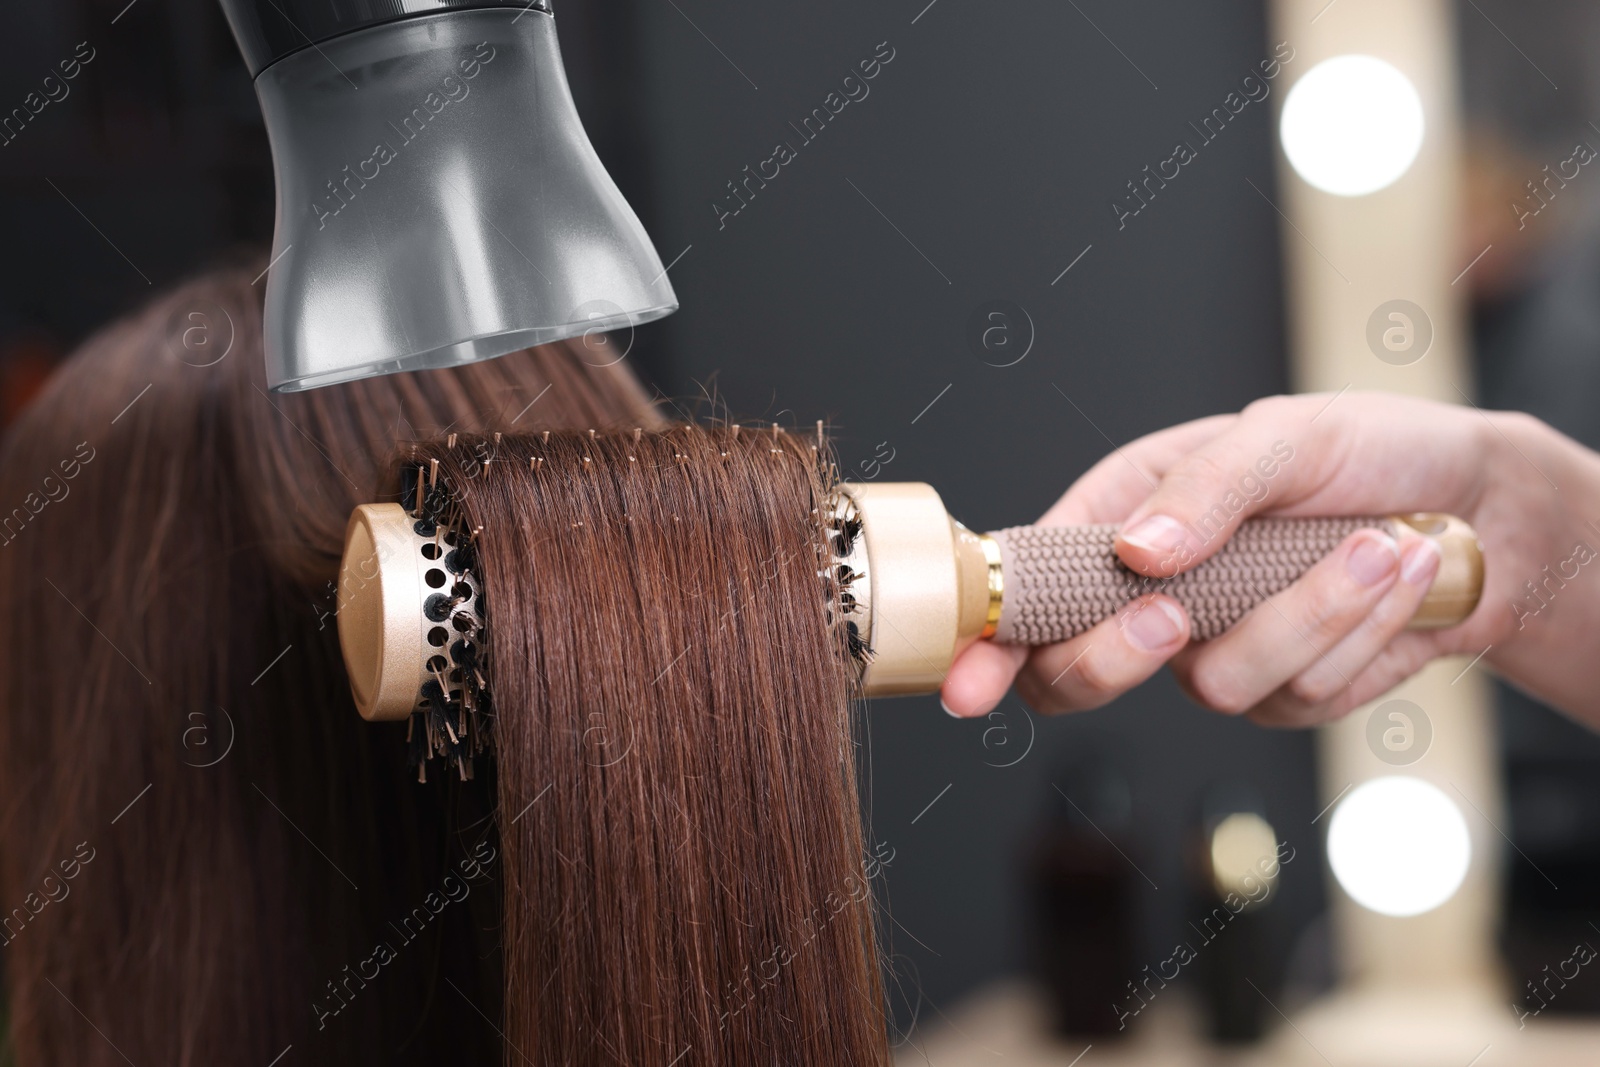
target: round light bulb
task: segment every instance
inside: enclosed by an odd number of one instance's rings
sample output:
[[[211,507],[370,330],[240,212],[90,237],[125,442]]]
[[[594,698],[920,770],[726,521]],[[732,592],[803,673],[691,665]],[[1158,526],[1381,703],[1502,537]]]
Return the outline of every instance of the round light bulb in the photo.
[[[1340,886],[1357,903],[1383,915],[1405,917],[1421,914],[1444,904],[1460,888],[1470,864],[1471,848],[1466,822],[1458,806],[1436,786],[1412,776],[1388,776],[1370,780],[1354,788],[1338,805],[1329,824],[1327,847],[1330,865]]]
[[[1360,196],[1383,189],[1401,177],[1415,160],[1422,143],[1425,124],[1421,99],[1411,81],[1393,65],[1369,55],[1349,54],[1328,59],[1314,66],[1291,87],[1282,107],[1279,135],[1286,155],[1298,175],[1318,190],[1341,196]]]
[[[1263,900],[1275,888],[1280,868],[1276,833],[1270,824],[1259,815],[1247,811],[1227,815],[1212,831],[1210,853],[1213,882],[1218,895],[1225,897],[1231,893],[1255,903]]]

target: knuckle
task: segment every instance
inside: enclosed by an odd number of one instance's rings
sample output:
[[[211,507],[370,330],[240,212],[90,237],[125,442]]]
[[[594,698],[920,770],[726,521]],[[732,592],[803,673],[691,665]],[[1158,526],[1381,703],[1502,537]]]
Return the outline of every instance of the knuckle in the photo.
[[[1518,447],[1517,443],[1545,437],[1554,431],[1546,421],[1532,414],[1516,411],[1493,411],[1485,418],[1468,418],[1466,439],[1477,464],[1487,463],[1506,443],[1513,443],[1513,447]]]
[[[1501,428],[1521,433],[1541,432],[1549,429],[1549,424],[1535,415],[1519,411],[1498,411],[1493,413],[1492,419],[1500,424]]]
[[[1070,704],[1064,699],[1064,695],[1051,688],[1047,680],[1041,681],[1037,673],[1030,670],[1019,677],[1014,687],[1016,694],[1028,709],[1037,714],[1051,715],[1072,709]]]
[[[1255,399],[1241,410],[1241,415],[1253,421],[1273,422],[1289,413],[1289,409],[1302,402],[1296,398],[1279,394]]]
[[[1395,587],[1378,602],[1368,614],[1365,625],[1380,639],[1384,646],[1406,630],[1426,594],[1427,589],[1415,589],[1404,583],[1397,583]]]
[[[1091,651],[1082,655],[1072,667],[1064,681],[1072,680],[1077,689],[1096,696],[1103,696],[1116,693],[1125,686],[1115,670],[1106,661],[1110,658],[1097,656]]]
[[[1305,628],[1315,635],[1342,628],[1341,624],[1362,614],[1362,604],[1337,587],[1336,583],[1315,576],[1295,592],[1295,611]]]
[[[1209,454],[1199,453],[1185,458],[1176,465],[1168,476],[1168,481],[1176,489],[1187,494],[1196,496],[1197,502],[1205,499],[1214,492],[1216,486],[1228,482],[1228,475],[1217,458]]]
[[[1330,676],[1327,672],[1315,669],[1302,672],[1286,684],[1285,689],[1288,698],[1297,704],[1307,707],[1319,706],[1327,702],[1343,687],[1341,681]]]
[[[1193,696],[1204,706],[1229,714],[1239,714],[1249,709],[1255,702],[1243,690],[1229,672],[1210,663],[1198,663],[1188,674],[1187,687]]]

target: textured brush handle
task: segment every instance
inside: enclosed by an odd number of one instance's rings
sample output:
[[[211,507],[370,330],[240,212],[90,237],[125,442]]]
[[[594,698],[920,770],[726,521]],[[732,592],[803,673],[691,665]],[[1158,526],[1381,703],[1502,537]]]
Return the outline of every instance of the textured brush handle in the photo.
[[[1172,579],[1142,577],[1122,564],[1114,553],[1115,525],[1013,527],[990,534],[1000,547],[1004,579],[1003,606],[994,641],[1033,646],[1067,640],[1109,617],[1133,599],[1151,592],[1165,592],[1183,605],[1192,620],[1192,638],[1205,641],[1222,633],[1260,602],[1287,587],[1359,528],[1377,528],[1394,535],[1398,524],[1390,518],[1265,518],[1249,520],[1211,559]]]

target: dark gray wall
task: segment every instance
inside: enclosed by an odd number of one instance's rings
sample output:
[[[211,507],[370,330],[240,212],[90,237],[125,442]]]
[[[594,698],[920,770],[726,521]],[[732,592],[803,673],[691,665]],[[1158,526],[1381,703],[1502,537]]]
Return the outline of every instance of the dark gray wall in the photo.
[[[933,481],[956,516],[980,528],[1030,521],[1108,448],[1177,421],[1233,408],[1285,387],[1276,214],[1259,192],[1273,197],[1269,106],[1252,104],[1121,232],[1108,205],[1147,164],[1154,166],[1207,114],[1270,52],[1260,3],[967,2],[752,4],[721,0],[641,0],[637,5],[653,194],[642,207],[665,261],[686,251],[671,272],[684,310],[640,339],[672,369],[658,384],[670,395],[691,401],[709,389],[738,417],[798,424],[829,418],[850,474],[887,442],[882,478]],[[890,936],[900,971],[937,1004],[1020,966],[1028,933],[1019,900],[1018,854],[1065,763],[1089,750],[1131,779],[1137,861],[1160,890],[1139,879],[1149,963],[1168,956],[1181,928],[1180,838],[1207,784],[1235,778],[1259,786],[1279,833],[1298,845],[1315,845],[1311,738],[1226,721],[1190,707],[1166,678],[1098,713],[1032,723],[1011,698],[1003,721],[953,722],[931,698],[879,702],[869,709],[872,832],[897,850],[889,876]],[[1017,366],[987,366],[964,338],[974,309],[995,298],[1026,308],[1038,339]],[[895,57],[811,144],[792,129],[885,40]],[[780,140],[798,149],[796,158],[721,227],[714,204],[735,205],[725,184],[769,157]],[[1301,925],[1321,906],[1319,849],[1285,872],[1284,912]],[[1015,767],[990,766],[1015,758],[1036,726],[1033,750]]]

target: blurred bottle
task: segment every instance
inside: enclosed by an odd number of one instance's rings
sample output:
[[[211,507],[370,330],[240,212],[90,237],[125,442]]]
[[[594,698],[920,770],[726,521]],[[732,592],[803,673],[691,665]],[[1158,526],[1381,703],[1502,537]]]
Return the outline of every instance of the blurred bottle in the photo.
[[[1045,992],[1058,1033],[1089,1037],[1119,1033],[1123,1027],[1118,1007],[1129,995],[1124,983],[1139,971],[1135,882],[1139,877],[1127,857],[1133,855],[1131,794],[1125,779],[1113,769],[1100,763],[1079,763],[1057,775],[1027,858],[1026,878],[1036,934],[1031,946],[1033,972]]]
[[[1225,1043],[1255,1042],[1263,1035],[1269,1005],[1262,995],[1273,996],[1278,982],[1271,970],[1272,903],[1276,897],[1282,862],[1277,838],[1257,791],[1244,783],[1226,783],[1209,789],[1202,801],[1200,816],[1186,845],[1188,962],[1211,1039]]]

